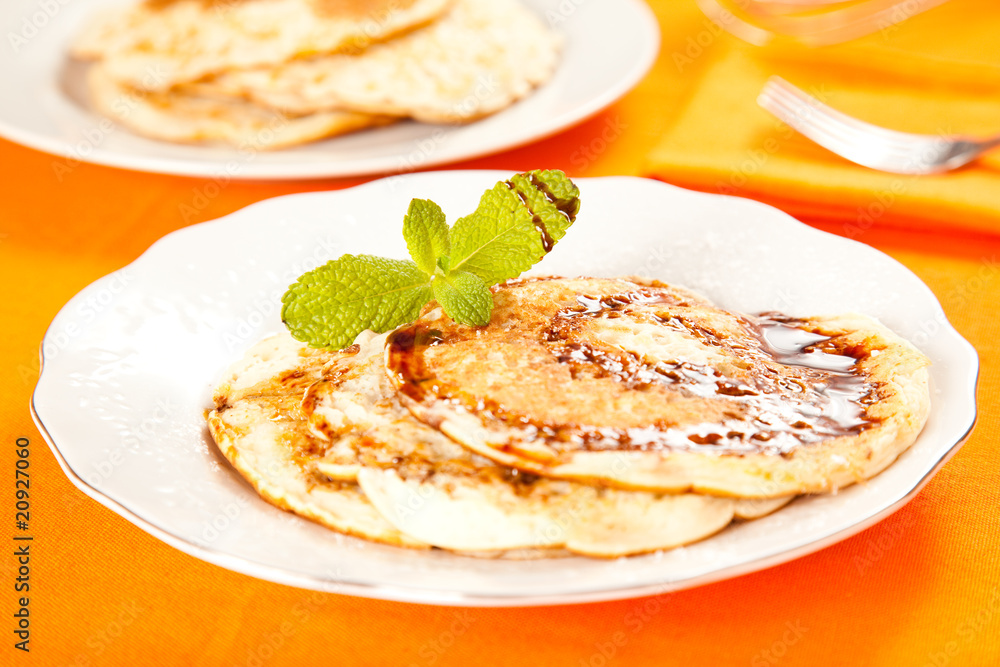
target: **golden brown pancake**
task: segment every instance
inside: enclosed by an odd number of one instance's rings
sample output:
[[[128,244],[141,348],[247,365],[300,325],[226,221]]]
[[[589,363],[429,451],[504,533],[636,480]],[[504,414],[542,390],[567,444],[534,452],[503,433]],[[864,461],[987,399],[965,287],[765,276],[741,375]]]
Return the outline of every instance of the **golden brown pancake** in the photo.
[[[232,369],[216,395],[216,408],[209,416],[211,431],[225,455],[267,500],[340,531],[398,545],[417,547],[431,545],[465,554],[520,558],[564,555],[568,552],[605,557],[615,557],[673,547],[709,536],[737,518],[754,518],[782,506],[788,499],[759,503],[691,494],[670,495],[612,489],[529,474],[472,453],[437,430],[414,418],[402,405],[384,371],[384,336],[364,333],[353,347],[341,352],[314,351],[284,335],[263,341]]]
[[[691,491],[747,498],[768,498],[833,490],[874,476],[912,444],[927,418],[929,401],[926,357],[873,319],[860,315],[792,319],[777,315],[752,317],[720,309],[698,295],[671,286],[610,279],[516,280],[494,289],[495,308],[487,327],[459,326],[435,310],[391,334],[386,367],[413,414],[477,453],[503,464],[545,476],[672,493]]]
[[[317,458],[319,448],[300,405],[306,388],[323,377],[329,364],[342,354],[312,350],[284,336],[264,340],[249,351],[245,358],[232,366],[214,396],[215,408],[208,416],[209,429],[220,450],[262,497],[277,506],[318,522],[340,532],[390,544],[419,548],[428,546],[399,532],[374,509],[354,482],[329,479],[309,468],[305,462]]]

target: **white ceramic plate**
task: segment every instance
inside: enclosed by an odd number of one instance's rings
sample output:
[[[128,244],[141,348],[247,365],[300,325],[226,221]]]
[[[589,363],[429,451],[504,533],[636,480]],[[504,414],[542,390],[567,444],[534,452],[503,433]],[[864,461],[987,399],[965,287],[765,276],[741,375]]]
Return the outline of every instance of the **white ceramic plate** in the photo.
[[[226,367],[262,336],[282,330],[277,310],[281,293],[300,273],[345,252],[407,257],[401,234],[402,219],[411,197],[430,198],[441,204],[451,220],[474,209],[481,192],[510,173],[459,170],[392,177],[347,190],[295,195],[260,202],[218,221],[196,225],[166,236],[129,266],[90,285],[64,307],[51,324],[43,343],[43,370],[32,401],[36,422],[74,483],[92,497],[183,552],[240,572],[286,584],[379,598],[456,605],[530,605],[602,600],[647,594],[706,583],[780,563],[837,542],[884,517],[906,502],[966,437],[975,419],[976,352],[950,326],[931,291],[901,264],[867,246],[809,228],[773,208],[749,200],[691,192],[654,181],[628,177],[579,179],[583,209],[571,232],[538,267],[542,273],[607,276],[641,274],[694,288],[722,305],[750,312],[777,310],[799,315],[859,311],[875,316],[920,347],[932,360],[932,414],[917,443],[881,476],[833,495],[801,498],[772,516],[732,526],[699,544],[651,555],[610,561],[582,558],[519,562],[472,559],[439,551],[417,552],[348,538],[272,507],[260,499],[216,451],[203,421],[214,388]]]
[[[172,144],[138,137],[89,111],[81,101],[80,68],[67,67],[66,48],[88,18],[104,7],[124,0],[4,0],[0,7],[0,32],[8,43],[0,51],[0,136],[64,158],[57,163],[70,170],[79,160],[137,170],[197,176],[248,179],[292,179],[403,172],[492,153],[534,141],[586,119],[618,99],[641,79],[657,56],[659,37],[656,19],[641,0],[523,0],[553,28],[566,38],[561,64],[551,80],[528,97],[494,116],[460,127],[407,122],[280,151],[249,154],[233,148]]]

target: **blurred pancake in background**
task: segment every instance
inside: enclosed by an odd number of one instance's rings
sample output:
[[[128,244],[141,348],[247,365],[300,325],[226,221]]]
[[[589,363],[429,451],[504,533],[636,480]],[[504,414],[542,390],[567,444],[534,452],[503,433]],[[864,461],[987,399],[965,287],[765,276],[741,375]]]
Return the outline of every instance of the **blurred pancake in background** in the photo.
[[[273,66],[294,58],[360,48],[433,20],[449,7],[451,0],[146,0],[141,3],[100,16],[78,37],[71,50],[73,57],[104,61],[112,78],[124,84],[148,90],[167,90],[176,84],[197,80],[211,74],[238,68]]]
[[[393,117],[334,110],[305,114],[286,114],[241,100],[186,94],[182,92],[147,92],[134,90],[114,80],[102,65],[94,65],[88,73],[88,85],[91,104],[104,115],[114,119],[138,134],[151,138],[180,143],[207,142],[223,142],[246,148],[269,150],[287,147],[393,122]]]
[[[551,76],[557,64],[559,41],[534,14],[514,0],[456,0],[454,8],[433,24],[356,54],[340,54],[291,62],[275,68],[231,71],[197,87],[203,91],[247,97],[264,106],[302,113],[339,109],[410,117],[429,123],[463,122],[479,118],[505,108]]]
[[[148,0],[101,16],[79,35],[70,52],[77,59],[94,62],[87,78],[91,107],[143,136],[173,142],[219,142],[274,150],[407,118],[434,123],[466,123],[506,108],[549,79],[557,66],[561,39],[516,0]]]

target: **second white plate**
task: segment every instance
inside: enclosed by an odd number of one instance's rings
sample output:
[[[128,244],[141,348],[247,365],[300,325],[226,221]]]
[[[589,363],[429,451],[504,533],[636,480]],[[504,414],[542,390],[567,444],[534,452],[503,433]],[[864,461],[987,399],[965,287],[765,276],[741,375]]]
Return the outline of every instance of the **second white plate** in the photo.
[[[27,146],[64,157],[69,169],[79,160],[135,170],[230,179],[299,179],[404,172],[492,153],[534,141],[584,120],[617,100],[640,80],[652,64],[658,52],[659,34],[655,17],[641,0],[523,0],[548,24],[566,38],[562,59],[553,79],[524,99],[498,114],[464,126],[445,126],[407,122],[279,151],[256,153],[229,148],[174,144],[142,138],[102,118],[74,101],[72,91],[80,86],[73,68],[67,68],[67,47],[82,25],[97,11],[122,0],[83,0],[49,3],[53,9],[47,13],[37,0],[5,0],[0,8],[0,34],[6,35],[10,46],[0,51],[0,109],[0,135]]]
[[[606,276],[638,274],[694,288],[724,306],[750,312],[777,310],[800,316],[855,311],[874,315],[931,357],[932,411],[926,427],[913,447],[877,478],[830,495],[801,498],[769,517],[732,526],[701,542],[661,553],[608,561],[579,557],[542,561],[479,560],[439,551],[413,551],[349,538],[277,509],[260,499],[214,448],[203,417],[222,372],[258,339],[283,329],[278,315],[281,294],[301,273],[345,252],[407,257],[400,227],[411,197],[433,198],[452,220],[474,209],[481,193],[509,172],[436,172],[389,178],[347,190],[288,196],[258,203],[219,221],[192,226],[164,237],[131,265],[88,286],[60,311],[43,340],[43,370],[33,398],[36,421],[71,479],[86,493],[183,552],[243,573],[286,584],[380,598],[453,605],[518,605],[581,602],[651,594],[718,580],[792,559],[843,539],[892,512],[913,495],[967,435],[975,419],[976,352],[948,323],[932,292],[904,266],[867,246],[809,228],[771,207],[748,200],[691,192],[646,179],[623,177],[579,180],[583,208],[573,228],[538,268],[541,273]]]

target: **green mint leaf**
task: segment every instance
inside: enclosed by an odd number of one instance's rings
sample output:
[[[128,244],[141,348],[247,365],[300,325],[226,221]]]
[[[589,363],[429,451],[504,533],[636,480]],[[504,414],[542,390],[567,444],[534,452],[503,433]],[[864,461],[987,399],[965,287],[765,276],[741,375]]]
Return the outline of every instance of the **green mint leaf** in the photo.
[[[448,316],[454,321],[462,324],[479,326],[489,323],[493,305],[492,295],[488,287],[481,278],[471,273],[459,271],[446,275],[435,275],[432,286],[434,298],[438,301]]]
[[[538,262],[563,236],[574,220],[579,209],[579,190],[562,172],[551,170],[519,173],[509,181],[499,183],[483,195],[475,212],[456,221],[451,231],[450,267],[452,271],[466,271],[477,275],[489,286],[517,276]]]
[[[282,297],[282,319],[294,337],[314,347],[346,348],[366,328],[381,333],[415,319],[429,299],[435,298],[454,321],[470,325],[485,325],[490,319],[493,301],[489,286],[521,274],[542,258],[564,236],[580,209],[579,190],[560,170],[539,170],[515,175],[484,193],[475,212],[458,220],[450,231],[441,207],[429,200],[413,199],[404,220],[403,233],[412,261],[400,261],[365,255],[345,255],[301,276]]]
[[[548,244],[548,249],[562,238],[575,220],[580,206],[579,189],[562,171],[545,170],[517,174],[510,179],[509,183],[513,185],[521,198],[535,215],[534,224],[543,238],[543,246]]]
[[[451,231],[452,246],[451,261],[452,270],[461,270],[473,273],[490,285],[518,275],[536,263],[545,253],[539,234],[532,221],[532,214],[514,191],[502,181],[483,195],[475,212],[457,220]]]
[[[422,307],[431,297],[430,277],[413,262],[388,259],[366,255],[345,255],[303,275],[291,286],[282,298],[282,319],[294,337],[314,347],[343,348],[351,344],[357,335],[367,328],[380,333],[416,319]]]
[[[439,257],[450,253],[449,231],[445,215],[441,208],[433,201],[421,199],[413,199],[404,218],[403,234],[410,255],[416,265],[427,274],[433,274]]]

